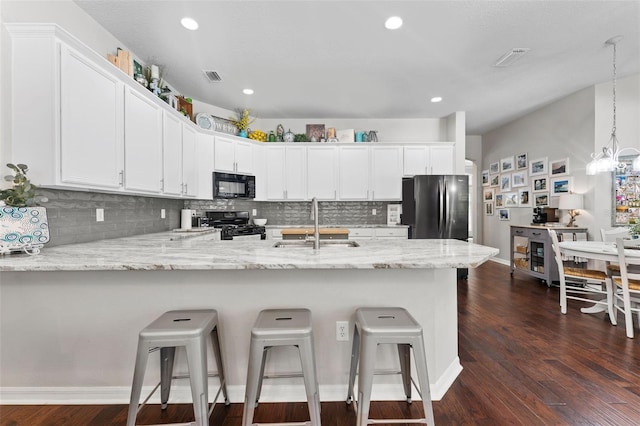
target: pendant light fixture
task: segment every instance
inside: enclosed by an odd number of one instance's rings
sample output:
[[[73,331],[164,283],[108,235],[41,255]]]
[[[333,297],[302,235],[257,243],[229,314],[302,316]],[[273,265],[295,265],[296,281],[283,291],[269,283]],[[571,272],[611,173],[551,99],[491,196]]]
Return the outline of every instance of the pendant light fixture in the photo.
[[[626,163],[620,162],[619,155],[626,151],[638,154],[632,165],[633,170],[640,171],[640,151],[635,148],[626,148],[620,149],[616,134],[616,79],[617,75],[616,60],[616,50],[617,44],[622,38],[622,36],[616,36],[607,40],[605,43],[613,46],[613,125],[610,139],[607,145],[603,147],[602,152],[598,153],[591,153],[592,160],[587,164],[586,169],[587,175],[594,175],[601,172],[624,171],[627,167]]]

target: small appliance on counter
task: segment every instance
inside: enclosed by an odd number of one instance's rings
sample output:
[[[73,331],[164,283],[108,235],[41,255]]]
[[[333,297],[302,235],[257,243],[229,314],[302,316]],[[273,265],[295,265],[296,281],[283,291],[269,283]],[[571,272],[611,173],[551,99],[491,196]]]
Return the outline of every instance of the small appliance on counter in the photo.
[[[251,239],[266,240],[266,227],[253,224],[249,224],[249,211],[206,211],[206,220],[209,227],[219,228],[221,231],[221,240],[230,240]]]
[[[537,207],[532,210],[534,211],[533,215],[532,224],[539,225],[543,225],[546,223],[554,222],[558,222],[560,220],[556,216],[556,208],[542,207]]]

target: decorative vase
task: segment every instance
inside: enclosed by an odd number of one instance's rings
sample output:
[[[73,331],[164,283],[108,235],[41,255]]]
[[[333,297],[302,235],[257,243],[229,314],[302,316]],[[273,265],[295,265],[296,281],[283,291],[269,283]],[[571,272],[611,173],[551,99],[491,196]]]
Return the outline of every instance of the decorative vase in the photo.
[[[13,251],[24,251],[30,254],[37,254],[44,243],[49,242],[49,231],[46,210],[44,207],[11,207],[5,206],[0,208],[0,253],[5,253]]]
[[[241,129],[238,134],[239,137],[247,138],[247,131],[243,129]]]

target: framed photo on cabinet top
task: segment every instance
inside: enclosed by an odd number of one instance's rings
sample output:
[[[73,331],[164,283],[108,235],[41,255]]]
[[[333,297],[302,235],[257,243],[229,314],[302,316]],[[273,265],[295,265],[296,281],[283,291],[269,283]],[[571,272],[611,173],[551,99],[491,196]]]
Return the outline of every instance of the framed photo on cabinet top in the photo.
[[[534,196],[534,207],[544,207],[548,206],[549,202],[549,194],[550,193],[547,192],[543,193],[535,193]]]
[[[547,165],[548,161],[547,157],[529,161],[529,176],[548,175],[547,169]]]
[[[516,155],[516,169],[519,170],[526,170],[528,167],[527,153],[524,153]]]
[[[500,172],[499,163],[500,162],[495,162],[490,164],[490,169],[489,167],[490,174],[497,174]]]
[[[550,162],[550,168],[549,166],[551,176],[564,176],[569,175],[569,158],[563,158],[565,159],[554,160]]]
[[[500,160],[500,171],[503,172],[509,172],[514,170],[514,158],[513,156],[511,157],[507,157]]]
[[[490,175],[490,186],[493,187],[498,187],[500,182],[500,175],[496,174],[497,175]]]
[[[525,189],[520,189],[518,192],[518,206],[521,207],[531,207],[531,192],[530,188],[523,188]]]
[[[547,177],[540,177],[538,178],[534,178],[533,181],[533,192],[544,192],[548,191],[547,183],[548,179]]]
[[[562,194],[568,194],[572,189],[572,177],[563,177],[551,179],[551,196],[558,196]]]
[[[489,186],[490,183],[489,178],[489,170],[484,170],[481,172],[482,182],[482,186]]]

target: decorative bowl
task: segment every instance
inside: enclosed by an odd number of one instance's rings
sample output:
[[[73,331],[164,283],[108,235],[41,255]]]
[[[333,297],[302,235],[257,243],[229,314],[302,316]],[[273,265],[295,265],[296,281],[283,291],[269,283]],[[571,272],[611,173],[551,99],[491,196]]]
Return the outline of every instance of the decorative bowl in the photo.
[[[267,219],[263,218],[254,218],[253,221],[254,224],[258,226],[262,226],[266,225],[267,221]]]

